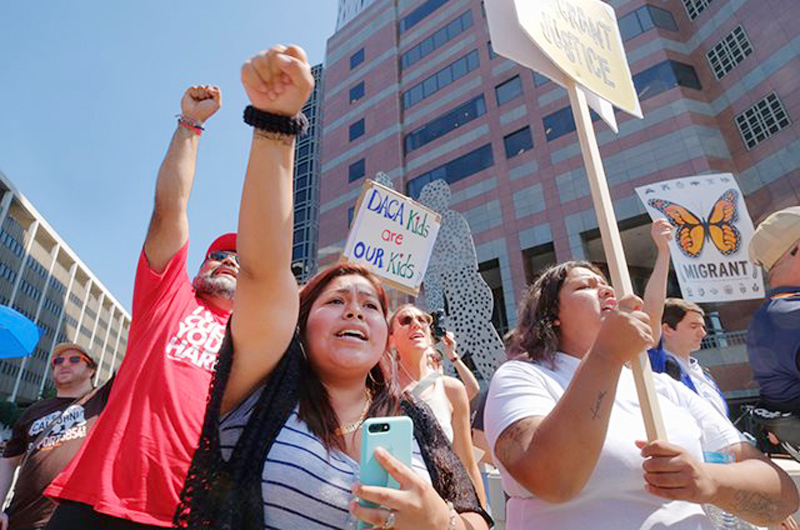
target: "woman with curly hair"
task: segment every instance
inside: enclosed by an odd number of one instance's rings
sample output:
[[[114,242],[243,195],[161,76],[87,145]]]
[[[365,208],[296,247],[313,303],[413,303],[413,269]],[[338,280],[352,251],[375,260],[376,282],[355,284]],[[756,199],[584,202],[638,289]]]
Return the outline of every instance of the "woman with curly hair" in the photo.
[[[256,127],[241,203],[238,238],[241,267],[231,322],[220,352],[201,439],[184,487],[175,520],[176,528],[254,530],[266,528],[345,529],[357,520],[384,528],[427,529],[487,529],[491,521],[481,508],[471,482],[429,410],[418,401],[397,391],[382,361],[387,357],[387,298],[378,278],[359,265],[341,264],[317,275],[299,293],[291,271],[293,135],[300,111],[314,83],[304,51],[297,47],[276,46],[244,63],[242,81],[254,109],[244,115]],[[414,423],[414,456],[409,469],[384,450],[375,450],[375,458],[400,483],[400,490],[357,484],[362,424],[368,417],[408,415]],[[357,498],[376,503],[379,507],[360,506]]]
[[[700,505],[710,503],[759,525],[778,524],[798,507],[798,493],[789,476],[749,445],[732,425],[701,398],[665,374],[655,374],[655,385],[669,441],[657,440],[648,444],[631,369],[625,367],[652,343],[651,325],[639,298],[629,295],[618,301],[599,269],[588,263],[572,261],[548,268],[524,295],[510,347],[512,360],[502,365],[493,378],[485,411],[486,433],[508,495],[506,527],[512,530],[536,527],[552,530],[583,530],[587,528],[700,529],[714,528]],[[725,465],[704,463],[703,452],[735,455],[736,463]]]

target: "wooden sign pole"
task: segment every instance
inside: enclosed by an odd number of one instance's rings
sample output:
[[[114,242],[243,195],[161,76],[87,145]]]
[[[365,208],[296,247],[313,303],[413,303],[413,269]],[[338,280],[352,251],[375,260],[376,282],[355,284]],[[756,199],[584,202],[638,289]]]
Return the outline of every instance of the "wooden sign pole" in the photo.
[[[582,155],[588,179],[604,250],[612,280],[612,284],[618,297],[633,294],[633,290],[609,191],[590,114],[585,95],[571,79],[567,86],[570,101],[580,142]],[[667,439],[654,386],[652,373],[647,352],[642,352],[633,364],[633,372],[646,429],[648,440]]]

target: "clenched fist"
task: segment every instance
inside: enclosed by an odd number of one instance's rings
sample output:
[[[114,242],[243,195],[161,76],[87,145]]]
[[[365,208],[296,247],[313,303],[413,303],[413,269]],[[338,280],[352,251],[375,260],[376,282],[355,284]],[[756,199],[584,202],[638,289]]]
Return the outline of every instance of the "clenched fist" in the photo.
[[[212,85],[196,85],[187,89],[182,98],[181,103],[181,109],[182,115],[202,123],[212,116],[216,111],[220,109],[222,97],[220,88]]]
[[[306,55],[303,49],[297,46],[276,45],[270,49],[259,53],[244,63],[241,70],[242,83],[252,105],[257,109],[281,115],[292,116],[301,111],[314,86],[314,81]]]

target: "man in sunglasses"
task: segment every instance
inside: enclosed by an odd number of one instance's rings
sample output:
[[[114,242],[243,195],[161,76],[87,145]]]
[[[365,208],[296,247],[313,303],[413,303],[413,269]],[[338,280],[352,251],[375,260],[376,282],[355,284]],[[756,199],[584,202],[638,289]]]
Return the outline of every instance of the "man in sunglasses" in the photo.
[[[189,87],[181,102],[182,112],[156,182],[155,205],[136,273],[127,350],[105,413],[72,463],[54,480],[46,494],[61,502],[47,528],[65,530],[170,528],[183,483],[200,436],[208,390],[232,307],[239,269],[235,233],[221,235],[207,249],[204,260],[194,280],[190,280],[187,265],[189,234],[187,204],[193,181],[198,145],[205,121],[221,107],[221,92],[216,86]]]
[[[754,316],[748,331],[747,344],[749,360],[754,373],[754,379],[759,383],[762,401],[771,409],[800,414],[800,207],[796,206],[775,212],[769,216],[757,227],[749,246],[749,254],[752,261],[764,269],[770,288],[766,299]]]
[[[51,363],[51,376],[55,384],[56,396],[41,400],[29,406],[14,425],[11,438],[6,446],[0,465],[0,499],[5,499],[10,488],[14,471],[21,465],[11,504],[5,513],[0,513],[0,530],[38,530],[44,528],[56,507],[55,503],[43,496],[45,488],[75,455],[106,404],[111,386],[110,382],[92,394],[92,378],[97,368],[94,361],[82,346],[70,343],[61,343],[54,348]]]

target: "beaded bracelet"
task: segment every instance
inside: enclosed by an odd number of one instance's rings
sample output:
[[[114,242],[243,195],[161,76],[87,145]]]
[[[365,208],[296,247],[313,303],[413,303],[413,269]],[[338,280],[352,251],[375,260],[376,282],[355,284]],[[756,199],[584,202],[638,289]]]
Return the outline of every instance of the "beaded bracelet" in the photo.
[[[244,121],[256,129],[269,133],[275,133],[286,136],[296,136],[304,134],[308,127],[308,121],[305,115],[301,112],[293,116],[288,116],[276,114],[258,109],[249,104],[244,111]]]
[[[203,134],[204,128],[199,121],[192,118],[187,117],[183,115],[176,115],[178,122],[179,126],[190,130],[194,132],[199,136]]]

